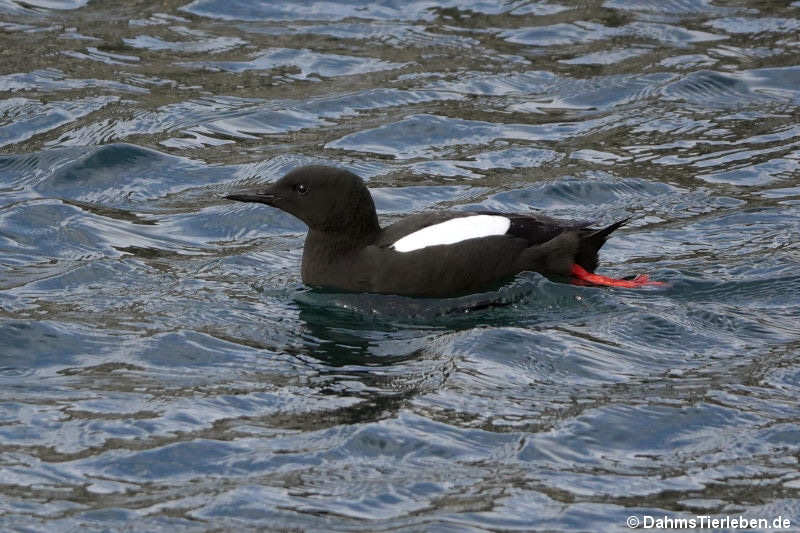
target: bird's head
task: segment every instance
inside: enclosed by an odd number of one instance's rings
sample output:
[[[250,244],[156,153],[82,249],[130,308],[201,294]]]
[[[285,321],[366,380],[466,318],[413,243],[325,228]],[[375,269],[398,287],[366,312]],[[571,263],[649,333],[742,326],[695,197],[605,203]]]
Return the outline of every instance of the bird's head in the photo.
[[[257,202],[275,207],[293,215],[307,224],[311,230],[357,234],[364,232],[376,231],[378,227],[377,217],[372,197],[360,177],[346,170],[333,167],[315,165],[301,167],[293,170],[271,185],[247,190],[227,195],[226,198],[244,202]]]

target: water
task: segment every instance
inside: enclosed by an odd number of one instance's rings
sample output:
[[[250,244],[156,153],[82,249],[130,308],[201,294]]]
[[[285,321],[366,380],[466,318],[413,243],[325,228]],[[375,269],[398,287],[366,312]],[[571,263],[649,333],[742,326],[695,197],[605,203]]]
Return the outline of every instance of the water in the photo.
[[[0,528],[29,531],[191,531],[257,529],[389,531],[536,530],[625,531],[628,516],[785,518],[800,525],[800,247],[800,3],[691,0],[444,2],[140,2],[129,6],[79,0],[0,1]],[[353,170],[370,182],[383,221],[436,208],[530,211],[603,223],[634,216],[602,249],[600,272],[617,277],[644,272],[670,286],[640,290],[577,287],[525,273],[497,291],[450,301],[310,292],[298,277],[305,226],[282,211],[221,199],[233,189],[274,180],[290,169],[308,163],[334,164]]]

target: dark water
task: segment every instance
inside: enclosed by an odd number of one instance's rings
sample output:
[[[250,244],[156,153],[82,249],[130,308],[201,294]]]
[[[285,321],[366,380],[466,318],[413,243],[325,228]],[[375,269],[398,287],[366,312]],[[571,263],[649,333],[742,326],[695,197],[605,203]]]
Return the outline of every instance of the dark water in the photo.
[[[184,531],[264,529],[389,531],[538,530],[625,531],[627,516],[786,518],[800,522],[800,2],[686,0],[365,2],[264,2],[212,0],[116,3],[57,0],[0,1],[0,529],[34,531]],[[298,275],[305,226],[273,208],[221,200],[232,188],[270,181],[307,162],[337,164],[369,180],[384,221],[435,208],[533,211],[606,223],[630,215],[636,219],[603,248],[601,273],[617,276],[645,272],[671,286],[644,290],[577,287],[525,273],[495,293],[451,301],[320,293],[303,288]],[[508,305],[464,311],[488,298]]]

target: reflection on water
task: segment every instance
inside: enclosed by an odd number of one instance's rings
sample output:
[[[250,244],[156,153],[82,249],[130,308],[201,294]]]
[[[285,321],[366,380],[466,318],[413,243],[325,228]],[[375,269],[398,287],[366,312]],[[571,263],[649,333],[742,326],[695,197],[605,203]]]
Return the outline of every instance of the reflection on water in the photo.
[[[80,1],[0,1],[0,524],[4,530],[120,530],[132,521],[145,531],[294,528],[298,530],[627,530],[627,516],[743,515],[748,518],[800,517],[800,410],[800,277],[797,272],[800,227],[799,2],[624,1],[257,2],[205,0],[124,6]],[[668,287],[640,291],[575,286],[529,273],[483,294],[440,300],[311,291],[301,285],[299,269],[305,225],[266,206],[226,202],[227,191],[272,180],[297,166],[311,163],[342,165],[367,179],[385,224],[410,213],[440,208],[546,212],[554,216],[603,222],[633,217],[602,249],[601,272],[619,277],[645,271]]]

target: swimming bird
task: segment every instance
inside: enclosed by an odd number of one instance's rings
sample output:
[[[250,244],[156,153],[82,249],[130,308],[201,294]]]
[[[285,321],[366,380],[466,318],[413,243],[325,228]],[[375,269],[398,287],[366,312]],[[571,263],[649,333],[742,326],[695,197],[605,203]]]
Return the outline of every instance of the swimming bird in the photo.
[[[591,229],[589,223],[564,221],[533,214],[511,214],[487,211],[476,212],[442,211],[413,214],[385,228],[381,228],[371,194],[360,177],[344,169],[325,166],[304,166],[291,171],[272,185],[226,195],[228,199],[244,202],[257,202],[280,209],[302,220],[309,228],[304,247],[302,262],[302,280],[306,285],[345,291],[428,297],[449,297],[485,290],[523,271],[535,271],[545,275],[571,277],[579,283],[625,287],[637,287],[656,283],[641,275],[633,280],[615,279],[593,273],[598,264],[598,251],[612,232],[628,221],[623,219],[601,229]]]

